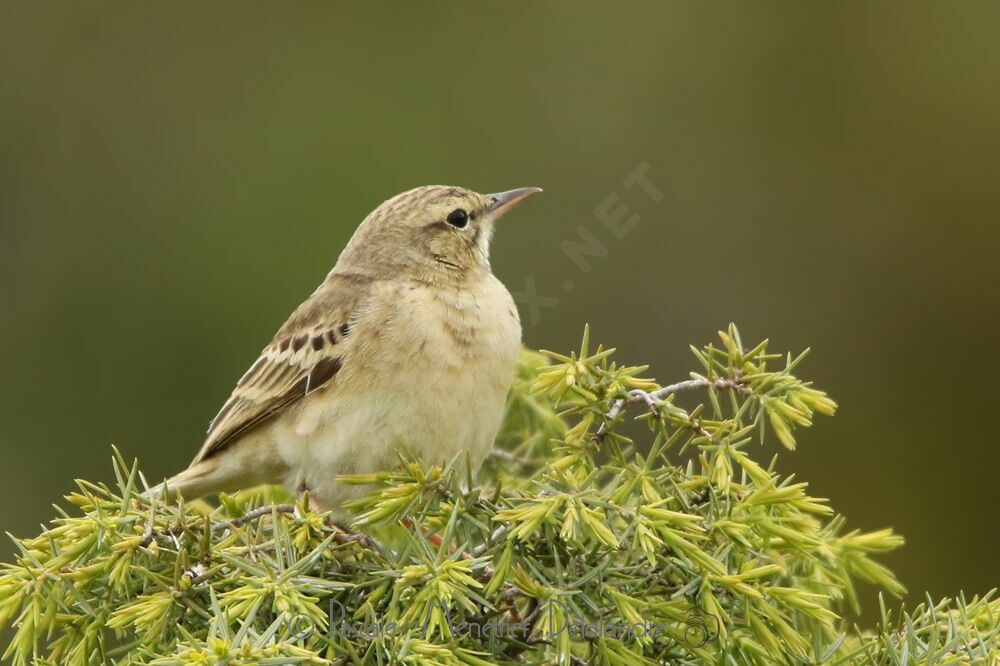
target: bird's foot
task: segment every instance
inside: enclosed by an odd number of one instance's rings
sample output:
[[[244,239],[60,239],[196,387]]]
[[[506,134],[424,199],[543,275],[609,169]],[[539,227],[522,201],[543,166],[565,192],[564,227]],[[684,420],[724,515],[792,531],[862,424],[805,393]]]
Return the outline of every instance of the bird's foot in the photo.
[[[356,543],[370,550],[376,551],[381,554],[385,553],[384,546],[378,541],[372,537],[366,534],[352,531],[349,527],[335,521],[328,515],[326,518],[327,525],[333,528],[336,532],[334,539],[339,543]]]

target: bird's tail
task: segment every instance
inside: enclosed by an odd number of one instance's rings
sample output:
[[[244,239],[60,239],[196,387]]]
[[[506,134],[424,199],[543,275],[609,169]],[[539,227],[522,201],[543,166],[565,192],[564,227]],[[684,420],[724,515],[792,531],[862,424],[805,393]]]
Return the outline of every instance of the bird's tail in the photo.
[[[149,489],[145,494],[147,498],[162,498],[171,503],[180,496],[187,500],[192,500],[217,491],[224,490],[226,485],[218,476],[218,462],[214,459],[208,459],[197,463],[159,484]]]

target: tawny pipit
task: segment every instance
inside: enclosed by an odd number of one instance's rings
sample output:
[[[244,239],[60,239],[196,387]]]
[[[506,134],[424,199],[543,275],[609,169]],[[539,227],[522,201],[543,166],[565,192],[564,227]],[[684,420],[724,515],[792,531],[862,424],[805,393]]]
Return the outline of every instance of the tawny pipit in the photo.
[[[188,498],[265,483],[281,483],[294,493],[307,491],[320,508],[337,511],[358,489],[336,482],[337,475],[367,473],[393,467],[400,447],[429,463],[447,461],[465,450],[476,468],[490,449],[498,430],[520,347],[521,329],[518,314],[509,292],[492,273],[487,254],[496,219],[539,188],[524,188],[485,196],[459,187],[427,186],[402,193],[381,204],[361,223],[326,279],[295,311],[243,377],[208,429],[207,439],[188,469],[167,480],[167,488]]]

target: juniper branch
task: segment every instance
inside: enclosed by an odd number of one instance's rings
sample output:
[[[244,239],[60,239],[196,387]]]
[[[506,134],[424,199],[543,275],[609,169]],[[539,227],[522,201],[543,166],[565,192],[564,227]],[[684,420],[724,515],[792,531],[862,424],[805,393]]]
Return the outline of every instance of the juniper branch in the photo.
[[[616,664],[827,663],[855,666],[962,659],[976,664],[1000,660],[1000,602],[991,596],[923,604],[908,614],[883,609],[875,632],[858,630],[844,617],[860,580],[900,595],[904,588],[876,558],[903,543],[891,530],[849,532],[822,500],[754,461],[746,444],[772,431],[789,449],[816,414],[833,414],[834,401],[792,374],[799,358],[774,371],[764,342],[747,352],[733,326],[717,346],[694,350],[707,376],[661,387],[638,376],[645,368],[618,366],[602,346],[591,354],[586,336],[578,354],[523,355],[499,443],[508,453],[493,456],[478,486],[457,470],[406,459],[395,469],[340,480],[369,487],[346,507],[355,517],[349,529],[334,524],[303,502],[270,504],[278,489],[227,496],[207,516],[188,505],[152,505],[137,492],[138,467],[115,459],[118,490],[84,481],[68,499],[81,513],[66,512],[35,538],[17,540],[18,561],[0,567],[0,627],[14,628],[4,663],[184,666],[212,663],[410,664],[414,666],[510,663]],[[659,635],[574,637],[544,630],[550,600],[564,603],[574,619],[657,622]],[[291,617],[305,617],[326,630],[327,604],[337,602],[354,621],[392,620],[399,633],[369,636],[291,635]],[[442,604],[472,621],[526,621],[526,634],[488,637],[459,632],[444,622]],[[622,411],[635,403],[652,412],[653,441],[622,446],[614,431]],[[701,388],[732,391],[732,399],[683,410],[670,401],[671,394]],[[724,631],[697,646],[686,640],[687,617],[696,608]],[[682,465],[669,446],[690,431],[713,440]],[[610,436],[613,446],[594,447],[594,428]]]

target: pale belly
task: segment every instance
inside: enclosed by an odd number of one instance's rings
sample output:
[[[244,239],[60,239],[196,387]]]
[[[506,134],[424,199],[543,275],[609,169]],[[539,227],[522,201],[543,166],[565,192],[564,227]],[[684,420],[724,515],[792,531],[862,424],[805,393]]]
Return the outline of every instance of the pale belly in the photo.
[[[391,469],[398,464],[400,452],[432,465],[453,462],[464,473],[467,455],[475,472],[490,449],[499,428],[520,345],[520,326],[507,291],[496,280],[481,290],[463,293],[444,303],[417,288],[387,300],[386,311],[374,311],[368,316],[383,323],[377,334],[363,342],[354,358],[349,358],[330,389],[316,392],[274,421],[270,434],[286,470],[282,482],[292,491],[306,488],[322,508],[338,512],[343,502],[369,490],[365,487],[337,483],[336,476]]]

